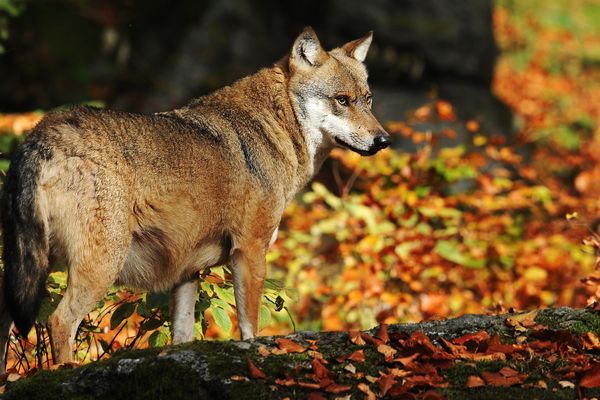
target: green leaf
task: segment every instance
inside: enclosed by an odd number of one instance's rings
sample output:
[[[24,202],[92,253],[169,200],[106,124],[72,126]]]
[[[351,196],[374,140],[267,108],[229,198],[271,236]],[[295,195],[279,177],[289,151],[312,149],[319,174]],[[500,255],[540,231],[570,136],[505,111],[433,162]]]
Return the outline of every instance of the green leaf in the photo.
[[[434,251],[438,254],[445,259],[460,265],[475,269],[481,268],[485,266],[485,261],[472,258],[464,254],[460,249],[459,243],[453,240],[439,240],[436,244]]]
[[[168,310],[169,302],[169,297],[168,293],[162,292],[151,292],[146,294],[146,304],[150,309],[159,308],[162,310]]]
[[[211,305],[212,314],[216,324],[226,333],[229,333],[232,327],[232,323],[228,313],[222,308],[217,306]]]
[[[214,289],[216,296],[229,304],[234,305],[235,305],[235,299],[232,286],[226,288],[216,285],[215,284]]]
[[[117,308],[113,313],[111,317],[110,323],[111,329],[115,329],[122,321],[130,317],[134,312],[136,307],[136,303],[131,303],[127,302],[129,303],[124,303]]]
[[[157,330],[152,333],[148,339],[148,342],[151,347],[164,347],[168,342],[168,335],[164,332],[160,330]]]
[[[43,324],[46,324],[49,316],[53,313],[56,308],[57,303],[53,303],[49,297],[45,296],[42,300],[41,306],[40,307],[40,311],[38,312],[37,321]]]
[[[208,297],[211,297],[213,294],[214,293],[213,288],[213,284],[210,283],[205,281],[202,281],[200,284],[200,289],[208,295]]]
[[[212,267],[210,271],[211,271],[211,274],[220,277],[221,279],[225,279],[225,274],[224,267],[222,266],[215,266],[217,267]]]
[[[162,320],[153,318],[146,321],[140,326],[140,330],[149,331],[151,331],[157,329],[163,325],[165,323]]]
[[[265,305],[261,305],[259,317],[259,324],[260,328],[262,328],[269,325],[269,324],[271,320],[271,312],[267,306]]]
[[[222,308],[227,311],[231,311],[233,310],[230,304],[223,300],[215,297],[210,299],[211,305],[212,306],[213,305]]]

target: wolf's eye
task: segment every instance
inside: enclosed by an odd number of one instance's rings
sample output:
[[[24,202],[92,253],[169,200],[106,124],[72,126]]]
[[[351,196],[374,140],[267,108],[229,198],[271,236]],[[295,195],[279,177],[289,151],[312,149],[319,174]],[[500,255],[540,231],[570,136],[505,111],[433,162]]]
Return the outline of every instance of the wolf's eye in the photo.
[[[336,101],[341,105],[344,106],[348,106],[349,104],[349,100],[348,96],[345,96],[341,95],[336,97]]]
[[[366,97],[366,101],[369,106],[369,108],[372,104],[372,97],[371,95],[367,95]]]

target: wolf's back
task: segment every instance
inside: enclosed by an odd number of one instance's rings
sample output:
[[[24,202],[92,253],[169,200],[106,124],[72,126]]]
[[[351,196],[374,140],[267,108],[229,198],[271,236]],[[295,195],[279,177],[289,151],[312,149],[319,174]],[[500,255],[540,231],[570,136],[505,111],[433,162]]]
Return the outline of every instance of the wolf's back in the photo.
[[[9,312],[20,333],[26,335],[33,325],[45,292],[45,284],[49,271],[49,238],[47,214],[41,201],[38,186],[41,164],[52,157],[51,150],[34,131],[30,138],[14,153],[4,185],[1,206],[2,221],[4,274],[3,285],[4,299]]]

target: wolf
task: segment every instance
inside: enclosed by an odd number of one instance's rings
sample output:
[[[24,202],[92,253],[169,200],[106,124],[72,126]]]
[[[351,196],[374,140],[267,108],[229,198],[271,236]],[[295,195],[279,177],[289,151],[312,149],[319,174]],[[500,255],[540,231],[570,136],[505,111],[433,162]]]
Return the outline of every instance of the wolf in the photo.
[[[32,328],[45,293],[46,280],[54,263],[63,263],[69,272],[65,295],[47,321],[54,363],[72,362],[72,345],[80,322],[114,284],[150,291],[170,291],[174,344],[192,340],[198,271],[231,262],[237,316],[242,339],[252,339],[258,332],[258,317],[266,270],[266,251],[275,240],[283,210],[318,170],[331,150],[338,145],[368,157],[389,146],[391,138],[371,112],[372,98],[364,62],[373,37],[372,33],[327,52],[310,26],[296,38],[289,53],[273,65],[173,111],[145,115],[79,106],[49,114],[37,125],[14,154],[5,181],[1,203],[4,254],[3,294],[0,298],[0,345],[3,369],[12,322],[23,336]]]

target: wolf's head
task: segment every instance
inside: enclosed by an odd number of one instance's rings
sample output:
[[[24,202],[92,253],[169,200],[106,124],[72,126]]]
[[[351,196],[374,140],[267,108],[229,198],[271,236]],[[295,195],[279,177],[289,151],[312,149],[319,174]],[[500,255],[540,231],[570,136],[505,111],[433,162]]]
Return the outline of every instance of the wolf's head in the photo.
[[[306,28],[295,40],[289,59],[290,80],[289,84],[290,96],[299,121],[307,138],[309,150],[313,154],[336,145],[347,148],[362,155],[372,155],[390,145],[390,137],[373,115],[371,111],[372,95],[367,82],[367,70],[363,63],[372,40],[372,31],[363,37],[328,52],[324,50],[312,28]]]

